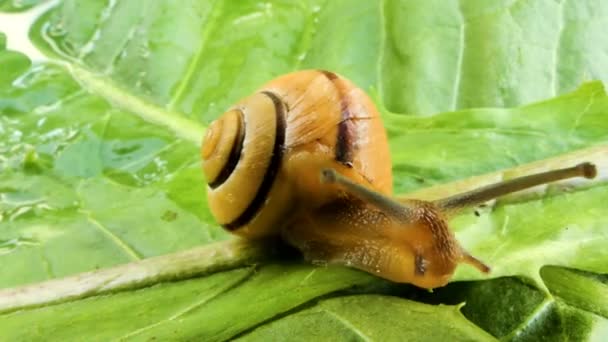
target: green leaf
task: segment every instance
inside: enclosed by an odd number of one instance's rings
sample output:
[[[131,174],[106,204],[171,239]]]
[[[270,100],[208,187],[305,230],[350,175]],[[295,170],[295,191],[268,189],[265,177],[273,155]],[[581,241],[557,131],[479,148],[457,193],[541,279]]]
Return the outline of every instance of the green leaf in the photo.
[[[416,295],[417,300],[436,303],[456,304],[466,300],[466,304],[462,310],[465,316],[488,332],[502,340],[513,341],[545,340],[603,340],[608,332],[608,318],[605,313],[607,308],[601,289],[605,287],[605,280],[600,280],[596,274],[584,274],[580,272],[556,267],[545,267],[541,272],[544,280],[552,293],[548,295],[529,283],[516,278],[499,278],[488,281],[453,283],[430,294]],[[558,288],[566,287],[578,294],[576,300],[563,294]],[[570,281],[576,279],[575,283]]]
[[[546,265],[564,266],[608,274],[606,186],[608,163],[608,100],[601,82],[580,83],[591,79],[608,80],[608,64],[603,49],[606,6],[601,1],[557,2],[478,1],[474,2],[360,1],[260,1],[110,2],[65,0],[37,19],[31,27],[30,38],[52,60],[40,61],[37,51],[27,48],[25,32],[3,23],[28,23],[37,10],[0,16],[0,57],[0,289],[0,329],[8,340],[133,339],[265,339],[332,337],[336,339],[486,339],[525,340],[550,339],[599,340],[608,335],[607,311],[604,277]],[[269,246],[239,244],[215,224],[207,208],[197,148],[205,125],[231,104],[278,74],[305,68],[326,68],[343,74],[374,95],[389,133],[396,192],[420,198],[437,198],[526,173],[592,160],[600,168],[599,180],[566,182],[502,199],[489,206],[462,213],[451,222],[459,240],[472,253],[492,266],[492,277],[512,277],[452,284],[431,294],[384,281],[350,268],[308,266],[298,259],[281,263]],[[488,279],[465,266],[459,268],[454,280]]]
[[[443,1],[387,0],[382,2],[337,0],[275,1],[268,3],[253,0],[237,2],[187,0],[176,6],[167,0],[150,3],[116,3],[107,9],[104,2],[70,0],[37,24],[35,38],[45,48],[68,58],[78,58],[95,71],[103,71],[138,95],[149,97],[159,104],[208,120],[214,118],[237,99],[256,89],[260,82],[294,69],[325,68],[344,74],[365,89],[373,85],[381,90],[382,101],[390,111],[425,115],[471,107],[513,107],[572,91],[585,81],[596,79],[608,81],[605,70],[608,60],[603,49],[608,40],[602,29],[608,25],[608,10],[602,0],[513,2],[509,0],[477,1]]]
[[[594,79],[608,81],[605,68],[608,58],[604,52],[608,38],[600,29],[608,24],[608,9],[603,1],[515,1],[505,0],[483,1],[406,1],[392,0],[384,2],[386,44],[381,74],[386,106],[396,112],[428,114],[471,107],[512,107],[550,97],[573,90],[582,82]]]
[[[24,56],[7,59],[6,68],[16,73],[6,81],[14,86],[2,88],[0,102],[2,130],[0,148],[3,152],[0,180],[3,219],[0,240],[5,251],[1,256],[4,267],[0,268],[0,285],[6,287],[68,275],[183,249],[226,238],[227,234],[214,224],[206,207],[202,176],[198,159],[197,145],[175,138],[173,134],[109,105],[104,99],[86,93],[60,66],[40,65],[28,70],[29,63],[23,63]],[[1,51],[0,56],[14,56],[14,52]]]
[[[586,310],[602,316],[608,318],[608,279],[605,275],[601,276],[578,271],[565,269],[556,267],[546,267],[541,271],[541,275],[552,293],[566,302],[578,308]]]
[[[460,312],[458,307],[431,306],[396,298],[372,295],[361,295],[357,296],[347,296],[324,300],[310,308],[278,320],[254,331],[240,339],[246,341],[280,340],[285,338],[291,341],[317,339],[356,340],[407,340],[426,341],[449,340],[489,341],[496,340],[486,333],[480,330],[465,319]]]
[[[14,340],[28,340],[49,336],[59,340],[77,339],[94,331],[105,332],[89,336],[101,340],[116,339],[121,337],[138,340],[161,339],[190,339],[225,340],[245,330],[274,317],[277,313],[290,310],[312,299],[334,291],[364,285],[375,279],[371,276],[346,268],[312,268],[306,265],[266,265],[259,269],[248,268],[219,273],[211,276],[172,283],[164,283],[138,291],[133,291],[98,297],[26,311],[17,312],[4,316],[0,322],[5,337]],[[34,330],[26,329],[33,324],[38,327]]]

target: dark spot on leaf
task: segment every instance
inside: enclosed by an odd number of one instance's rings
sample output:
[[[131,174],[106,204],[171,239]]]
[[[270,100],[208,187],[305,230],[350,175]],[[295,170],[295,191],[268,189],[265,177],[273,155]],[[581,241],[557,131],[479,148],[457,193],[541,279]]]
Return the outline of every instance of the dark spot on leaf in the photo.
[[[39,155],[35,149],[28,149],[25,154],[23,162],[23,168],[26,173],[32,173],[36,174],[41,173],[44,169]]]
[[[170,222],[174,221],[177,217],[178,214],[175,212],[170,210],[166,210],[161,217],[161,219],[165,221]]]
[[[481,216],[478,210],[475,210],[474,212],[475,216],[480,217]]]
[[[134,144],[130,146],[114,147],[112,150],[115,154],[122,155],[128,154],[138,150],[142,147],[141,146],[140,144]]]

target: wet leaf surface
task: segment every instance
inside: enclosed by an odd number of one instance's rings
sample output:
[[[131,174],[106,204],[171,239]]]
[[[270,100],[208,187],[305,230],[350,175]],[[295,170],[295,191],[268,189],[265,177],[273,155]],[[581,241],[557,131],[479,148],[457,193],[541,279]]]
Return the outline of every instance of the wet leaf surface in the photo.
[[[141,3],[135,2],[62,1],[32,24],[31,39],[52,60],[31,62],[24,52],[7,49],[13,42],[27,38],[10,31],[0,35],[0,288],[10,288],[148,258],[228,239],[209,214],[198,154],[198,138],[207,124],[228,106],[274,76],[297,69],[324,68],[344,74],[373,95],[389,132],[396,192],[424,191],[435,185],[443,195],[471,186],[517,176],[521,169],[490,174],[485,178],[469,178],[539,160],[537,168],[566,166],[589,157],[600,167],[600,179],[591,183],[572,182],[501,200],[490,206],[465,212],[452,221],[459,239],[467,249],[493,267],[492,280],[456,282],[431,294],[405,285],[390,284],[349,268],[308,266],[298,260],[245,267],[201,277],[163,281],[151,286],[0,314],[0,329],[9,340],[150,339],[266,340],[275,338],[356,340],[427,339],[450,337],[460,340],[595,340],[608,336],[606,290],[608,229],[606,174],[608,154],[608,100],[601,82],[582,83],[591,79],[608,80],[604,32],[608,9],[601,1],[477,2],[424,2],[409,1],[359,2],[318,0],[257,2],[202,1]],[[472,270],[461,266],[454,280],[486,279]],[[0,11],[19,11],[22,4],[0,0]]]

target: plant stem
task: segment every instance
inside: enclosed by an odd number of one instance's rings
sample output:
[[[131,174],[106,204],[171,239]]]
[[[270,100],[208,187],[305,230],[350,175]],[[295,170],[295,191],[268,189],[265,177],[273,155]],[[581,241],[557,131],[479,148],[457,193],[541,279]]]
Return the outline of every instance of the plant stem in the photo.
[[[19,287],[0,290],[0,313],[4,313],[48,304],[65,302],[96,295],[140,288],[163,282],[180,280],[254,264],[262,261],[273,254],[273,249],[270,242],[251,242],[235,238],[226,241],[218,242],[188,250],[146,259],[105,269],[87,272],[67,277]]]

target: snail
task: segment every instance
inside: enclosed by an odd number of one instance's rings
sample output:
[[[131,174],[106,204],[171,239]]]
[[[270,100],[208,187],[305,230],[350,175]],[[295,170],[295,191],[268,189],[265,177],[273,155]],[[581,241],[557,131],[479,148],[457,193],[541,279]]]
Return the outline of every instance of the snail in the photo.
[[[572,177],[594,178],[596,167],[590,163],[513,179],[435,201],[392,199],[392,173],[387,136],[379,114],[370,98],[350,81],[332,71],[308,70],[288,74],[272,80],[252,95],[241,100],[209,125],[201,147],[203,169],[207,183],[208,204],[216,221],[231,233],[250,239],[278,236],[301,251],[305,259],[314,263],[329,263],[350,266],[395,282],[410,283],[423,288],[434,288],[446,285],[459,263],[467,263],[486,274],[491,268],[468,253],[457,241],[447,222],[450,215],[459,209],[482,203],[502,195],[541,184]]]

